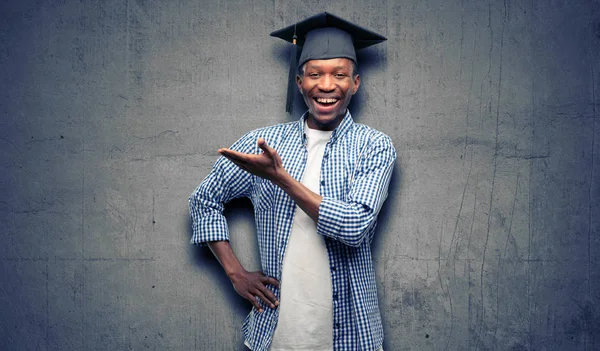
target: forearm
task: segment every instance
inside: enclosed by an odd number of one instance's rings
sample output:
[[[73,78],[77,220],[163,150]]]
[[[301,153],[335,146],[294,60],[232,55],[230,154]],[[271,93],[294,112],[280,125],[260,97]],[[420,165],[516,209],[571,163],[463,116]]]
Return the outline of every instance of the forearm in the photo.
[[[320,216],[317,225],[317,233],[343,243],[349,246],[357,247],[361,245],[371,232],[372,227],[376,222],[376,212],[372,209],[362,204],[354,203],[349,203],[329,198],[324,198],[320,207]]]
[[[310,218],[317,222],[319,215],[319,208],[322,198],[320,195],[315,193],[289,175],[282,165],[282,160],[273,147],[268,146],[263,138],[258,138],[257,145],[264,152],[258,155],[241,153],[234,150],[226,149],[219,149],[219,153],[234,163],[239,167],[252,174],[269,180],[281,188],[292,198],[301,209],[308,214]]]
[[[304,185],[293,178],[285,171],[274,183],[287,193],[295,202],[313,221],[317,222],[319,215],[319,208],[323,197],[312,191]]]
[[[325,209],[320,223],[319,221],[320,209],[323,202],[323,197],[313,192],[304,185],[286,173],[273,182],[283,189],[296,203],[317,225],[317,233],[342,242],[350,246],[359,246],[364,240],[366,236],[368,227],[370,226],[374,217],[372,212],[361,205],[357,204],[349,204],[342,201],[336,201],[332,199],[325,201]]]
[[[212,241],[207,243],[209,247],[215,256],[222,266],[225,272],[230,279],[235,275],[245,271],[232,249],[228,241]]]
[[[369,227],[372,225],[375,218],[375,213],[370,209],[360,204],[353,204],[330,199],[324,203],[323,197],[315,193],[299,182],[288,175],[283,177],[274,183],[281,187],[296,203],[317,225],[317,233],[321,235],[326,236],[350,246],[360,246],[367,236]],[[322,204],[325,204],[323,216],[319,217]]]

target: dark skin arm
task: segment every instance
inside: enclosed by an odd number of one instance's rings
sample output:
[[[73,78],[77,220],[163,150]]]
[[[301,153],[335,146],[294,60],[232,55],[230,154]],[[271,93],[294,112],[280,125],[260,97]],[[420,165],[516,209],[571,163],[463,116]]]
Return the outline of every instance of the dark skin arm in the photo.
[[[266,276],[263,272],[249,272],[244,269],[234,253],[228,241],[216,241],[207,243],[209,247],[223,267],[227,275],[231,281],[237,293],[251,302],[259,312],[263,311],[256,298],[256,296],[273,309],[279,304],[276,297],[265,285],[271,284],[279,288],[279,283],[275,278]]]
[[[271,181],[284,190],[313,221],[318,221],[319,209],[322,199],[320,195],[315,193],[289,175],[282,165],[281,158],[274,149],[267,145],[263,138],[259,138],[257,142],[263,153],[259,155],[246,154],[225,148],[219,149],[219,153],[241,168],[253,174]],[[272,308],[278,305],[278,302],[273,294],[265,285],[271,284],[279,288],[279,282],[274,278],[265,276],[262,272],[247,272],[242,266],[230,247],[229,242],[220,241],[218,242],[209,242],[209,246],[225,270],[227,275],[233,283],[236,292],[251,302],[257,310],[262,311],[255,297],[259,298]]]
[[[255,175],[269,180],[284,190],[295,202],[313,221],[317,222],[319,214],[319,208],[323,197],[313,192],[301,183],[296,180],[283,168],[281,159],[276,150],[266,144],[264,138],[259,138],[257,144],[264,153],[258,155],[241,153],[236,151],[225,148],[219,149],[218,152],[225,157],[241,168]]]

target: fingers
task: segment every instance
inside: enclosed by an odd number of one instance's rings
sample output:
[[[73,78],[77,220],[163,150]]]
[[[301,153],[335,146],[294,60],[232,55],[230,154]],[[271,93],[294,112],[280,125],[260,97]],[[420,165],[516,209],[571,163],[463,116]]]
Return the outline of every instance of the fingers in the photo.
[[[253,305],[258,312],[262,314],[263,310],[259,303],[259,299],[263,301],[265,304],[271,308],[274,308],[278,306],[278,302],[274,294],[267,288],[263,284],[263,286],[254,289],[245,296]]]
[[[275,308],[279,304],[276,297],[271,290],[265,287],[261,288],[263,295],[266,298],[262,298],[264,302],[268,304],[271,308]]]
[[[262,272],[254,272],[260,276],[257,283],[258,283],[251,292],[255,296],[262,301],[271,308],[276,308],[279,304],[279,303],[275,295],[266,285],[271,284],[279,288],[279,282],[275,278],[267,276]],[[262,312],[262,308],[255,305],[256,309],[260,312]],[[253,300],[257,300],[256,298]]]
[[[279,285],[278,281],[271,277],[267,277],[262,271],[258,271],[254,272],[243,272],[243,274],[232,276],[232,283],[235,290],[239,295],[250,301],[255,309],[259,312],[263,312],[261,301],[267,306],[271,308],[276,308],[279,304],[275,295],[267,286],[267,284],[272,284],[278,287]]]
[[[260,313],[264,312],[263,311],[262,308],[259,303],[257,298],[253,295],[249,293],[245,298],[250,301],[255,309]]]
[[[239,167],[247,171],[248,171],[248,162],[247,155],[228,149],[220,149],[219,148],[218,153],[232,162]]]
[[[238,152],[230,149],[224,148],[218,149],[218,153],[227,158],[233,161],[234,160],[244,161],[246,159],[246,155],[243,153]]]
[[[266,142],[264,138],[258,138],[257,140],[257,144],[259,148],[260,148],[265,152],[269,152],[269,147]]]
[[[275,306],[273,302],[263,294],[263,291],[259,290],[257,290],[255,294],[261,300],[267,305],[272,308],[275,308]],[[262,309],[259,309],[259,312],[262,312]],[[267,292],[266,290],[265,292]]]
[[[272,308],[274,308],[279,305],[276,297],[270,289],[265,285],[272,284],[277,287],[279,287],[278,281],[272,277],[267,276],[262,272],[257,272],[260,276],[259,280],[260,284],[257,288],[261,295],[257,294],[264,302]]]
[[[266,277],[265,281],[263,283],[269,284],[273,285],[278,288],[280,287],[279,283],[275,278],[271,277]]]
[[[248,154],[243,153],[233,150],[226,148],[221,148],[216,151],[220,154],[230,159],[247,160]],[[265,139],[261,137],[257,139],[257,146],[267,154],[272,155],[275,150],[266,143]]]
[[[268,145],[264,139],[265,138],[260,138],[257,140],[257,144],[261,150],[271,156],[273,155],[274,149]]]
[[[276,308],[279,304],[278,300],[277,299],[273,293],[269,290],[265,290],[265,298],[268,300],[262,299],[272,308]]]

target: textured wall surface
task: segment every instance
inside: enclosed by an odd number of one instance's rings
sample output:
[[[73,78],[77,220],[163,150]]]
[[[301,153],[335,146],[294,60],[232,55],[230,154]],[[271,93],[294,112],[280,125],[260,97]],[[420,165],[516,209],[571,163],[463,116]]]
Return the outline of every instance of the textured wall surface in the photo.
[[[243,350],[240,325],[250,306],[238,296],[209,251],[188,244],[191,231],[186,198],[209,171],[219,147],[228,146],[249,129],[297,119],[303,110],[299,96],[293,117],[284,112],[288,46],[267,33],[325,9],[388,36],[389,41],[364,51],[359,57],[363,82],[351,108],[355,119],[390,134],[400,155],[373,246],[387,350],[599,350],[600,340],[600,1],[420,0],[286,1],[20,0],[0,4],[0,288],[0,348],[4,350]],[[227,207],[234,249],[247,269],[259,268],[252,212],[248,201],[236,201]]]

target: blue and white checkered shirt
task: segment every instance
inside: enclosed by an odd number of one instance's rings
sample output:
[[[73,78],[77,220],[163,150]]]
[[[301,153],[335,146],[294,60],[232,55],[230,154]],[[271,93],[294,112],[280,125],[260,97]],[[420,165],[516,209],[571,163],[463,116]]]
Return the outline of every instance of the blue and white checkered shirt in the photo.
[[[370,247],[377,221],[376,217],[386,197],[396,153],[389,137],[373,128],[354,122],[348,111],[343,120],[333,133],[325,148],[321,170],[320,193],[323,198],[319,210],[317,233],[324,237],[328,251],[332,282],[334,350],[377,350],[383,343],[383,332],[377,297],[375,276]],[[233,198],[248,197],[253,202],[262,270],[265,274],[280,280],[283,260],[292,225],[296,204],[283,190],[269,181],[246,172],[221,156],[209,174],[188,199],[193,226],[192,244],[201,244],[211,241],[229,240],[228,228],[223,212],[224,204]],[[258,154],[257,139],[262,137],[280,154],[285,170],[299,182],[304,172],[307,155],[304,128],[305,115],[298,121],[254,130],[243,136],[230,148],[241,152]],[[246,340],[254,351],[268,351],[278,319],[278,309],[271,309],[260,300],[263,312],[259,313],[253,308],[244,321],[243,330]],[[269,286],[279,300],[280,290]]]

